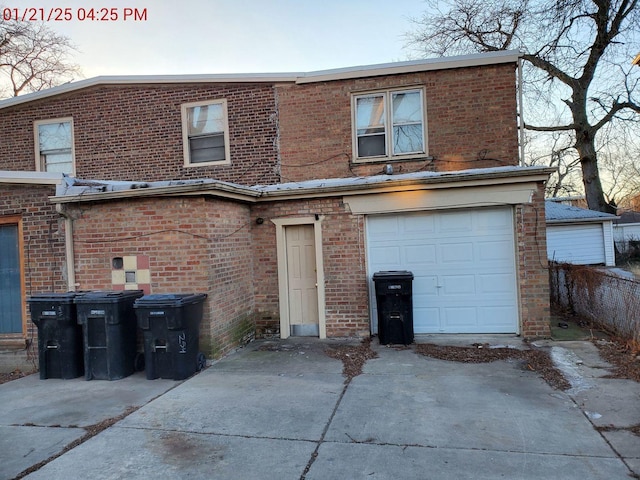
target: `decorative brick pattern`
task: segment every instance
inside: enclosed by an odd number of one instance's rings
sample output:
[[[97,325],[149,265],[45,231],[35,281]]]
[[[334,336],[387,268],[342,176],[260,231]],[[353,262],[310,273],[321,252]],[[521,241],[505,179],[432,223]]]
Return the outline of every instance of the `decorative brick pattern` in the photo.
[[[68,210],[74,219],[76,266],[76,279],[81,290],[108,289],[113,286],[113,258],[123,258],[123,271],[150,272],[150,290],[154,293],[207,293],[201,329],[201,349],[210,358],[226,353],[254,330],[254,311],[251,243],[248,207],[228,201],[190,197],[186,198],[155,198],[79,205]]]
[[[115,290],[141,290],[147,295],[151,293],[151,273],[149,267],[149,257],[145,255],[133,256],[117,257],[112,260],[112,288]],[[122,260],[122,265],[119,264]]]

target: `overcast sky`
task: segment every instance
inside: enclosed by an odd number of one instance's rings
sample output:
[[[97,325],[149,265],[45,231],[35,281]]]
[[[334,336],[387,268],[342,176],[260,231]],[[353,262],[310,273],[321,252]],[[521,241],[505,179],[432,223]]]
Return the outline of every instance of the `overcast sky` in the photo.
[[[48,21],[50,28],[69,37],[79,50],[75,58],[86,78],[102,75],[221,73],[304,72],[334,68],[407,60],[409,55],[403,35],[411,28],[410,18],[418,16],[426,7],[422,0],[107,0],[1,0],[5,7],[18,8],[21,12],[26,8],[42,8],[46,17],[52,9],[68,7],[74,20]],[[100,20],[105,12],[101,8],[114,9],[118,20]],[[88,20],[90,5],[95,8],[95,20]],[[137,12],[138,20],[131,18],[132,9]],[[128,20],[124,18],[126,8],[130,8]]]

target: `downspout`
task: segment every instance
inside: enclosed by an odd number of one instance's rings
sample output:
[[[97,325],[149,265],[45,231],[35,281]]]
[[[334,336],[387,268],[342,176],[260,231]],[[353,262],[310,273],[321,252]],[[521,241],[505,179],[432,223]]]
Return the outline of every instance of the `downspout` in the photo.
[[[76,291],[75,269],[74,254],[73,231],[73,220],[65,210],[62,204],[55,204],[56,211],[64,218],[65,240],[65,250],[66,262],[68,291]]]
[[[517,114],[519,119],[519,140],[520,146],[519,150],[520,156],[520,166],[525,166],[524,157],[525,159],[524,130],[523,107],[523,82],[522,59],[520,56],[517,63],[517,78],[518,100],[518,110]]]

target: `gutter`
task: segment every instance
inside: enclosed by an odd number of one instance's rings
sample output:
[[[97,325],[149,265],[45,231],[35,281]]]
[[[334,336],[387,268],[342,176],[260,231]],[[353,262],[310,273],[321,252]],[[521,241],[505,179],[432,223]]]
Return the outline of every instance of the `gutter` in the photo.
[[[313,198],[336,196],[345,196],[381,193],[491,185],[502,183],[514,184],[535,181],[547,181],[549,176],[556,169],[547,167],[526,167],[528,168],[494,169],[479,172],[472,170],[431,175],[420,177],[405,175],[401,177],[388,176],[381,180],[367,181],[367,177],[361,177],[362,183],[357,183],[350,179],[328,179],[324,185],[322,180],[298,183],[278,185],[249,187],[222,182],[211,182],[180,185],[171,185],[143,188],[138,187],[112,191],[94,192],[83,191],[77,194],[58,194],[48,199],[56,205],[65,204],[151,197],[191,196],[203,195],[249,203],[257,203],[267,201]]]
[[[513,170],[478,174],[472,172],[461,174],[444,174],[417,179],[411,178],[395,180],[391,177],[388,181],[377,183],[347,184],[334,186],[302,187],[298,189],[264,190],[261,195],[259,201],[264,201],[274,199],[289,199],[343,195],[354,195],[422,190],[444,188],[451,188],[472,186],[495,185],[497,180],[509,180],[503,183],[522,183],[534,181],[547,181],[550,174],[554,173],[557,169],[546,167],[536,167],[534,171],[524,172],[520,170]]]
[[[578,225],[588,223],[590,224],[595,223],[599,223],[612,222],[620,217],[613,216],[615,217],[600,217],[588,218],[566,219],[561,219],[545,220],[546,225]]]
[[[168,196],[201,195],[207,194],[215,197],[247,202],[253,202],[255,198],[260,196],[260,192],[254,190],[249,187],[237,186],[226,183],[205,183],[129,189],[104,192],[81,193],[74,195],[58,195],[48,198],[53,204],[60,204],[112,200],[149,197]]]
[[[16,171],[0,170],[0,184],[20,184],[49,185],[58,185],[62,183],[64,177],[62,173],[39,172]]]

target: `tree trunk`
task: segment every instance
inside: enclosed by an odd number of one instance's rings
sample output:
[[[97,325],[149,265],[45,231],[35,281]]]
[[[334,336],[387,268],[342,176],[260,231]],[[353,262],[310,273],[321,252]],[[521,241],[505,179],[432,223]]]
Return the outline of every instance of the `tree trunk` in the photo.
[[[587,204],[589,209],[607,213],[616,213],[615,207],[609,204],[605,199],[599,173],[597,162],[597,155],[593,136],[587,131],[576,131],[576,142],[575,147],[579,155],[581,164],[583,181]]]

